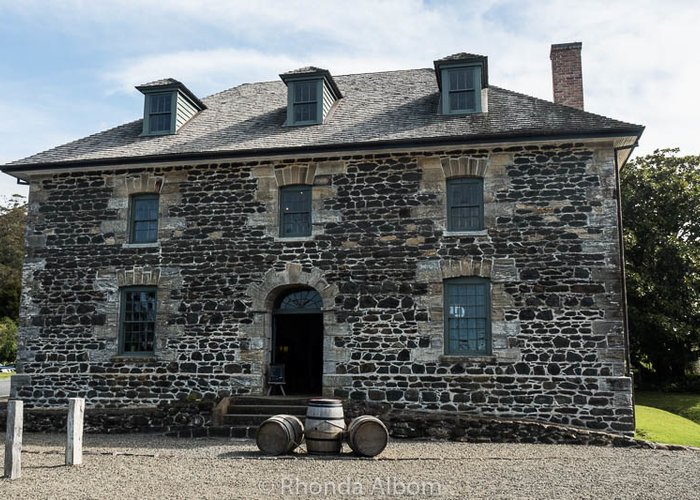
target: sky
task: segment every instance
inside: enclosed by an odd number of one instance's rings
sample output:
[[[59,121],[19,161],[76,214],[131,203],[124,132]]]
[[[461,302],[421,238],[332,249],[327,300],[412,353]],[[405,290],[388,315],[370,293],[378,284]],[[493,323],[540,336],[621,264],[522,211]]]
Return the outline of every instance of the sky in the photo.
[[[552,89],[549,54],[551,43],[583,42],[582,54],[585,110],[647,127],[635,155],[644,155],[658,148],[679,147],[682,154],[700,154],[699,124],[700,41],[700,3],[696,0],[477,0],[448,1],[434,0],[279,0],[0,0],[0,165],[142,117],[143,97],[134,86],[164,77],[179,79],[200,98],[246,82],[276,80],[282,72],[309,65],[327,68],[334,75],[389,70],[432,67],[433,60],[458,52],[478,53],[489,57],[489,83],[551,101]],[[15,179],[0,173],[0,199],[16,193],[26,195],[27,188],[16,184]]]

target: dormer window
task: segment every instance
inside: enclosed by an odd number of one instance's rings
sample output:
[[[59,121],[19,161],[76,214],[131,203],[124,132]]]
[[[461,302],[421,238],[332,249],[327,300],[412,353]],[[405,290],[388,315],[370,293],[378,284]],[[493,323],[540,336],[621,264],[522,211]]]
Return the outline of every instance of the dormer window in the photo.
[[[443,110],[448,114],[479,112],[480,108],[480,66],[469,66],[465,67],[452,68],[443,70],[443,81],[444,89]]]
[[[206,109],[205,105],[179,81],[172,79],[167,79],[152,82],[136,87],[145,97],[142,136],[174,134],[182,126],[199,112]]]
[[[465,114],[485,112],[487,108],[484,104],[487,86],[487,57],[472,54],[460,53],[434,62],[438,85],[441,92],[441,100],[440,105],[442,114]]]
[[[172,116],[173,101],[175,96],[174,92],[170,93],[163,93],[146,95],[146,108],[148,111],[145,116],[145,121],[144,130],[151,134],[171,133],[173,129]]]
[[[319,123],[318,117],[322,115],[322,110],[319,109],[319,104],[318,95],[323,92],[319,92],[322,83],[319,79],[318,80],[302,81],[290,82],[289,96],[290,96],[293,118],[293,124],[298,125]]]
[[[307,67],[279,75],[288,88],[288,97],[286,125],[292,126],[322,124],[329,114],[335,102],[342,96],[330,73],[324,69],[312,67]]]

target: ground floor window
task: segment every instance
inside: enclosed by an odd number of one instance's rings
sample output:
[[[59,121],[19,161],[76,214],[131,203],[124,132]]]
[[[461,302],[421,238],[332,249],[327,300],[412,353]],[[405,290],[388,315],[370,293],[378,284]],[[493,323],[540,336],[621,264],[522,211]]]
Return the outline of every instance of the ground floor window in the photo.
[[[445,337],[445,354],[464,355],[479,355],[490,354],[490,281],[483,278],[458,278],[445,280],[444,285]]]
[[[156,287],[145,287],[143,288],[131,288],[123,289],[121,293],[120,349],[120,353],[137,354],[149,354],[154,352],[156,310]]]

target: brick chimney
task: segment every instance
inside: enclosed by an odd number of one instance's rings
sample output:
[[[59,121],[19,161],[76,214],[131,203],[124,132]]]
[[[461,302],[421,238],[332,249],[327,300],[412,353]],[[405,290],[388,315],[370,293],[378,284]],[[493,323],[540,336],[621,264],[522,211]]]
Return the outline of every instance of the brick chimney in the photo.
[[[553,44],[551,47],[550,58],[552,66],[553,94],[555,103],[570,106],[582,110],[584,109],[581,56],[582,42],[571,42],[573,43]]]

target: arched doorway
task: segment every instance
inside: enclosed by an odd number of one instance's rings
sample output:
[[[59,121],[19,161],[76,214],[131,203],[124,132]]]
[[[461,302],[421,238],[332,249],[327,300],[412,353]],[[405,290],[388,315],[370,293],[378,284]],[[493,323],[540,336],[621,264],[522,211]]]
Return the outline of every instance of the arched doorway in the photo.
[[[321,393],[322,387],[323,357],[323,329],[322,298],[315,289],[308,287],[298,287],[281,293],[275,301],[273,312],[272,364],[285,366],[285,372],[287,393],[294,394],[316,395]]]

